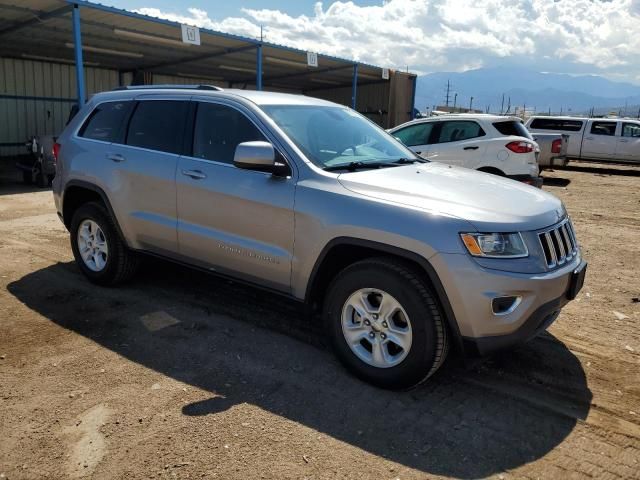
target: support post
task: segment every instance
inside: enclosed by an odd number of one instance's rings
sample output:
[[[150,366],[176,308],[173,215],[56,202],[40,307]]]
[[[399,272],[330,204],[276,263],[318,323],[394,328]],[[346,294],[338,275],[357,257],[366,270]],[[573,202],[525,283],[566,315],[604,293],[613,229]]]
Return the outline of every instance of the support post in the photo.
[[[415,110],[416,110],[415,106],[415,102],[417,83],[417,76],[413,76],[412,86],[412,90],[411,109],[410,118],[411,120],[415,119]]]
[[[256,72],[256,89],[261,92],[262,88],[262,45],[261,43],[257,45],[256,58],[256,65],[257,63]]]
[[[81,34],[81,26],[79,4],[74,4],[72,12],[73,32],[74,38],[75,60],[77,87],[78,107],[80,108],[84,105],[86,97],[85,88],[85,83],[83,61],[83,56]]]
[[[356,110],[357,89],[358,73],[358,64],[354,64],[353,67],[352,93],[352,109]]]

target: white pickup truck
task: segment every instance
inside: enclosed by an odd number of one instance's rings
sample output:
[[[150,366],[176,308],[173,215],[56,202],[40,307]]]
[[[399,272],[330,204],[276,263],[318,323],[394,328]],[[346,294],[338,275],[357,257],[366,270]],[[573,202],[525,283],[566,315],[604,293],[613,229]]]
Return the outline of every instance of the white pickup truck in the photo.
[[[631,162],[640,163],[640,121],[627,119],[586,118],[574,117],[555,117],[533,116],[526,121],[525,125],[532,134],[541,133],[558,133],[570,135],[567,150],[567,158],[574,159],[619,162]]]

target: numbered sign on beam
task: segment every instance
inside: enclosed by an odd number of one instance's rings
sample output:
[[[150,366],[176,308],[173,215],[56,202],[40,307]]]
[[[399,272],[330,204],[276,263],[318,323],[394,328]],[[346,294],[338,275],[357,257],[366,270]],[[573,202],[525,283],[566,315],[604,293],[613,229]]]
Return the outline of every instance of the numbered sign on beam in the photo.
[[[308,66],[313,67],[318,67],[318,58],[317,53],[313,52],[307,52],[307,62]]]
[[[187,25],[181,24],[182,36],[182,41],[187,44],[200,45],[200,35],[199,28],[194,26]]]
[[[387,68],[383,68],[382,71],[382,79],[387,80],[389,79],[389,69]]]

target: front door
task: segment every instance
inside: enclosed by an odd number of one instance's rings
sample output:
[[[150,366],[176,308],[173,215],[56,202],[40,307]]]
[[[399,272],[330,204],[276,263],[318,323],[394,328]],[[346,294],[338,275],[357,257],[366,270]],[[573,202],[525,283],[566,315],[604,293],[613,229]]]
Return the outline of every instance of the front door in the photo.
[[[180,157],[176,178],[178,214],[178,241],[181,256],[212,270],[231,274],[285,291],[289,291],[293,250],[295,177],[276,177],[267,173],[236,168],[233,164],[235,149],[239,143],[258,140],[269,141],[254,122],[249,113],[229,104],[202,101],[197,103],[191,156]]]
[[[424,158],[428,157],[430,136],[436,122],[421,122],[419,123],[413,124],[395,131],[392,134],[418,155]]]

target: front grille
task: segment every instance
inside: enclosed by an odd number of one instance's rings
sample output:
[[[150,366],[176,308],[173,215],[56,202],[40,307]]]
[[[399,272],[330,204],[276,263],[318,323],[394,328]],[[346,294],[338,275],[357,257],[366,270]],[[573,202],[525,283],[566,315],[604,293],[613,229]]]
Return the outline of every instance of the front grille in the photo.
[[[568,262],[578,254],[578,245],[573,227],[569,219],[567,219],[547,230],[538,234],[545,257],[548,268],[552,268],[561,266]]]

